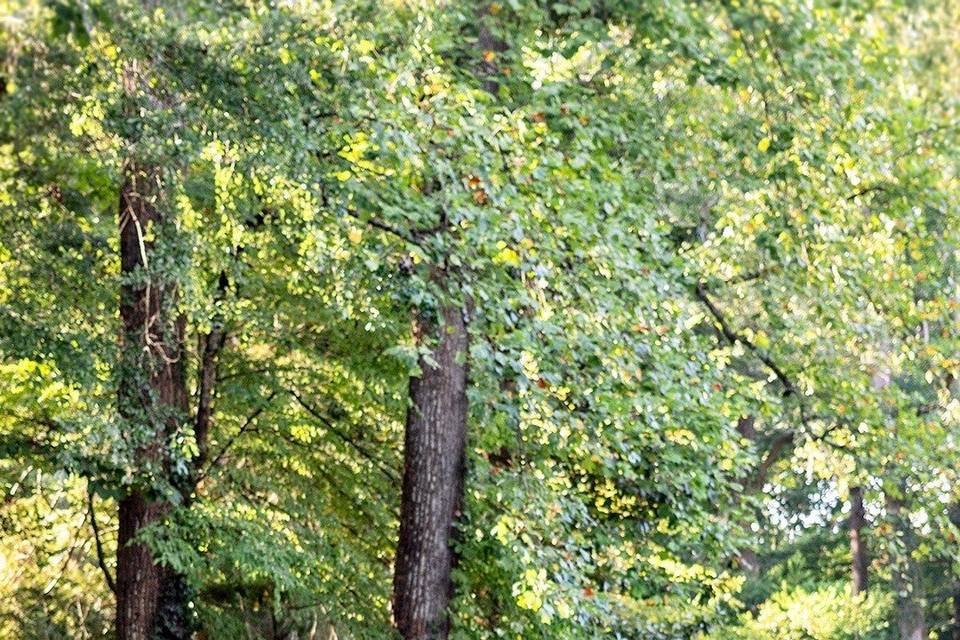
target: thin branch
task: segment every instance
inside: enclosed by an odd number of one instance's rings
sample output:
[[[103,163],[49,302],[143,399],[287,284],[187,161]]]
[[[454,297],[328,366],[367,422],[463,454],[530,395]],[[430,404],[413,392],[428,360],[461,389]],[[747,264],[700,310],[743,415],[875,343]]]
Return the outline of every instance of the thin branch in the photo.
[[[748,40],[740,30],[736,30],[736,34],[743,47],[744,51],[749,59],[754,72],[758,74],[757,81],[757,87],[764,113],[767,129],[771,134],[774,130],[773,123],[773,119],[769,99],[767,93],[768,86],[759,67],[758,62],[751,45]]]
[[[741,341],[774,375],[781,383],[784,388],[783,396],[802,396],[794,383],[779,365],[774,362],[767,353],[758,347],[745,336],[736,332],[730,325],[725,316],[710,298],[703,282],[698,282],[695,290],[697,298],[703,303],[719,326],[721,332],[731,345]]]
[[[771,54],[772,57],[780,71],[785,81],[790,81],[790,76],[783,62],[778,49],[774,45],[769,33],[766,29],[763,32],[763,37]]]
[[[218,465],[231,447],[237,439],[249,430],[254,420],[268,407],[270,403],[277,394],[276,389],[270,393],[265,402],[250,414],[237,432],[229,439],[221,450],[212,460],[206,468],[201,471],[197,478],[197,485],[208,475],[210,470]]]
[[[761,268],[754,271],[741,274],[733,277],[722,282],[726,285],[734,285],[747,283],[761,278],[778,270],[778,265],[774,265],[775,266]]]
[[[96,514],[94,504],[94,492],[88,484],[87,500],[89,516],[93,533],[98,564],[103,574],[107,585],[111,592],[117,593],[116,585],[114,580],[110,573],[105,560],[105,555],[100,536],[99,527],[97,523]]]
[[[391,480],[395,482],[400,483],[400,479],[394,471],[384,465],[382,461],[374,456],[367,450],[354,440],[340,430],[335,428],[331,420],[321,413],[321,412],[304,401],[301,396],[292,390],[287,390],[305,410],[312,416],[323,423],[328,430],[339,438],[345,443],[353,448],[363,457],[373,464]]]
[[[83,524],[81,521],[70,545],[61,552],[65,554],[65,558],[60,570],[59,575],[44,588],[42,593],[45,597],[52,592],[54,588],[64,577],[75,552],[79,546],[82,551],[87,542],[85,539],[81,544],[80,533]]]
[[[223,374],[218,376],[218,381],[222,382],[233,379],[264,374],[274,374],[288,372],[308,371],[310,367],[291,365],[289,366],[272,366],[249,369],[243,369]]]
[[[888,185],[885,183],[880,183],[872,185],[860,189],[852,193],[846,197],[846,201],[852,201],[861,196],[866,195],[872,192],[881,191],[885,191]]]
[[[422,246],[419,240],[412,235],[404,231],[372,217],[365,218],[354,212],[347,210],[346,214],[365,223],[374,228],[391,234],[405,241],[418,246]]]

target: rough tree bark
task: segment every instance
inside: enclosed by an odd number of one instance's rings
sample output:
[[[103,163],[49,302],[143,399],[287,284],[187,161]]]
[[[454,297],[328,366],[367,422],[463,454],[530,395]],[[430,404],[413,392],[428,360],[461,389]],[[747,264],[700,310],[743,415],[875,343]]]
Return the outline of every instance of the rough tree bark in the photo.
[[[149,265],[153,244],[144,239],[148,226],[162,224],[163,218],[157,205],[160,197],[159,176],[157,170],[140,167],[131,162],[125,168],[125,182],[121,191],[119,210],[121,270],[124,280],[120,294],[120,315],[122,323],[120,377],[118,395],[119,413],[132,432],[125,435],[135,445],[134,462],[140,473],[167,475],[166,452],[168,437],[186,411],[188,402],[183,356],[183,317],[169,317],[177,296],[176,284],[150,281],[144,271]],[[119,502],[119,530],[116,579],[117,605],[116,629],[118,640],[188,639],[187,592],[183,578],[158,565],[145,545],[131,543],[142,529],[165,515],[172,506],[142,483],[134,486]]]
[[[452,593],[451,570],[453,563],[452,539],[456,520],[462,501],[467,409],[466,393],[468,336],[463,310],[448,304],[441,308],[438,319],[417,318],[415,332],[420,343],[434,337],[433,365],[420,358],[421,375],[410,379],[409,388],[411,405],[407,412],[399,540],[395,564],[393,607],[395,623],[405,640],[430,640],[446,638],[449,631],[447,609]]]
[[[850,487],[850,501],[851,507],[849,519],[849,529],[852,571],[852,595],[856,596],[867,591],[868,583],[868,559],[866,545],[862,538],[862,531],[865,525],[865,516],[862,487]]]

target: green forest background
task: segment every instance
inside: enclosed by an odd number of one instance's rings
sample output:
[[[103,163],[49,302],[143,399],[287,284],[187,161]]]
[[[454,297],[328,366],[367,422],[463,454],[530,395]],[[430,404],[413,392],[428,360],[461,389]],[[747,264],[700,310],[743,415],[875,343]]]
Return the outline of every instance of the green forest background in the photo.
[[[952,0],[511,0],[475,2],[456,0],[0,0],[0,639],[255,640],[353,639],[960,640],[960,175],[960,4]],[[417,494],[436,497],[443,519],[418,519]],[[422,569],[436,588],[427,599],[402,577]]]

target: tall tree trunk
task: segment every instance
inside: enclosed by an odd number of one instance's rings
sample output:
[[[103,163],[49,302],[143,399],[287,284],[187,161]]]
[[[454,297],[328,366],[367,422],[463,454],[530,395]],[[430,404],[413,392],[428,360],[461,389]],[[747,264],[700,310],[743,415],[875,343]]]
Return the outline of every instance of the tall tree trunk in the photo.
[[[409,385],[410,406],[407,411],[399,539],[396,554],[393,590],[393,609],[395,624],[405,640],[445,640],[449,633],[448,606],[453,594],[451,575],[456,519],[462,506],[468,405],[466,392],[469,337],[464,308],[443,301],[436,320],[420,316],[414,321],[418,345],[434,338],[433,364],[419,358],[420,376],[411,378]],[[498,70],[487,52],[502,52],[507,47],[490,32],[485,20],[486,9],[479,9],[480,30],[478,40],[479,77],[485,89],[495,96],[499,93]],[[446,272],[432,274],[444,294],[449,293]]]
[[[452,542],[456,518],[462,501],[467,412],[466,394],[468,335],[462,309],[447,304],[441,308],[439,320],[418,318],[416,333],[420,344],[427,338],[437,339],[433,354],[434,365],[420,357],[421,375],[410,379],[409,387],[411,404],[407,412],[400,526],[394,578],[393,607],[396,626],[405,640],[432,640],[446,638],[449,632],[448,605],[452,595],[451,569],[453,564]]]
[[[183,317],[171,318],[178,290],[174,283],[151,281],[148,270],[154,246],[145,239],[149,226],[163,224],[163,218],[158,206],[160,197],[159,176],[156,170],[128,163],[119,208],[119,225],[122,284],[120,295],[120,314],[122,325],[120,375],[118,395],[119,412],[128,430],[124,436],[134,447],[134,463],[141,478],[161,478],[160,485],[170,480],[166,454],[168,438],[185,414],[188,402],[183,357]],[[117,609],[116,628],[118,640],[188,639],[187,592],[183,578],[158,565],[145,545],[132,542],[140,531],[169,512],[171,505],[154,491],[150,481],[136,483],[119,504],[119,531],[117,561]]]
[[[867,591],[868,581],[868,560],[866,547],[862,537],[862,530],[865,525],[865,513],[863,499],[863,488],[858,486],[850,488],[850,503],[851,507],[849,519],[849,527],[852,573],[852,595],[856,596]]]
[[[913,532],[903,513],[903,502],[901,498],[887,493],[885,497],[887,510],[898,538],[904,541],[904,548],[894,556],[891,571],[892,583],[895,598],[897,622],[900,640],[927,640],[927,629],[919,579],[918,567],[912,557],[912,553],[916,546]]]

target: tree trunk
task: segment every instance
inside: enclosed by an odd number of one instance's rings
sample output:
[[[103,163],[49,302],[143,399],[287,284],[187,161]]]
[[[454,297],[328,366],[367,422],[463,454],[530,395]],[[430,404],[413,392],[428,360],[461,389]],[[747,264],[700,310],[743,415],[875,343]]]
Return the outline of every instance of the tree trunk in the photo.
[[[451,569],[453,564],[452,542],[456,518],[462,501],[467,411],[466,391],[468,336],[462,308],[446,305],[440,312],[440,322],[421,319],[417,331],[418,343],[428,336],[437,339],[433,352],[434,366],[421,357],[419,363],[421,374],[409,380],[411,405],[407,412],[400,526],[394,578],[393,609],[396,627],[406,640],[433,640],[446,638],[449,632],[448,605],[452,595]]]
[[[771,467],[777,462],[793,442],[794,437],[792,432],[783,432],[773,437],[771,441],[767,444],[765,453],[755,472],[744,480],[743,498],[762,491]],[[736,557],[737,563],[748,577],[756,578],[760,576],[762,569],[758,554],[754,548],[745,547],[738,550]],[[736,429],[740,435],[756,446],[760,437],[755,428],[755,416],[742,416],[738,421]],[[740,525],[746,530],[750,524],[743,520]],[[737,497],[737,502],[741,501],[742,497]]]
[[[856,596],[867,591],[868,581],[868,560],[866,547],[862,537],[862,530],[865,525],[865,515],[863,499],[863,488],[858,486],[850,488],[850,499],[851,509],[849,519],[849,529],[852,566],[852,595]]]
[[[171,484],[167,464],[167,442],[188,408],[183,353],[183,318],[170,318],[177,296],[176,284],[154,281],[148,273],[154,244],[144,239],[150,225],[154,225],[154,234],[163,220],[157,205],[160,194],[158,172],[129,163],[125,170],[126,179],[121,192],[119,211],[121,273],[124,279],[120,294],[120,314],[122,326],[118,409],[126,427],[124,438],[134,449],[134,462],[138,475],[137,482],[119,502],[119,530],[117,564],[117,609],[116,628],[118,640],[171,640],[189,637],[187,606],[188,595],[183,578],[158,565],[145,545],[131,543],[140,531],[169,512],[171,504],[159,497],[154,485]]]
[[[737,551],[737,563],[746,575],[755,579],[760,576],[760,559],[755,549],[751,547],[745,547]],[[752,416],[741,416],[737,423],[737,432],[752,443],[757,443],[757,431],[755,427],[756,419]],[[758,473],[744,482],[744,493],[748,494],[758,490],[764,485],[758,469]],[[740,522],[745,531],[749,526],[748,522]],[[739,495],[736,502],[740,502]]]
[[[902,514],[903,501],[900,496],[904,495],[906,483],[901,480],[897,489],[899,496],[886,492],[884,494],[887,516],[893,526],[895,545],[899,546],[899,541],[903,540],[903,549],[894,549],[891,555],[891,581],[894,592],[896,617],[900,640],[926,640],[927,634],[925,618],[921,598],[917,567],[911,556],[915,546],[913,530]],[[878,391],[884,390],[891,384],[892,378],[890,370],[884,366],[873,373],[871,386]],[[892,419],[891,435],[897,437],[896,419]],[[887,468],[892,477],[896,477],[896,468]],[[888,351],[890,347],[883,345],[882,352]]]
[[[900,640],[927,640],[927,630],[919,580],[918,568],[911,555],[915,547],[914,535],[902,512],[903,502],[900,498],[887,493],[885,497],[887,510],[898,538],[904,540],[904,548],[892,558],[891,574],[896,606],[897,623]]]
[[[194,490],[198,474],[209,458],[209,432],[211,427],[213,412],[213,398],[217,381],[218,365],[220,355],[225,345],[227,337],[224,318],[219,309],[212,319],[210,331],[203,338],[200,346],[201,360],[198,375],[198,393],[197,408],[194,424],[194,430],[199,454],[193,461],[191,479],[189,490]],[[229,282],[225,270],[219,274],[216,301],[221,302],[225,296]]]
[[[950,638],[953,640],[960,640],[960,582],[954,585],[955,590],[952,597],[953,613],[953,623]],[[960,502],[954,502],[948,508],[948,519],[954,526],[960,529]],[[950,392],[955,393],[952,388]]]
[[[409,385],[410,406],[407,411],[399,539],[396,554],[393,590],[393,609],[395,625],[405,640],[444,640],[449,634],[448,606],[453,594],[451,571],[454,561],[452,545],[455,534],[455,523],[462,505],[468,404],[466,390],[469,337],[463,308],[444,302],[438,313],[439,321],[421,317],[414,323],[418,345],[427,337],[437,341],[433,353],[435,366],[419,358],[420,376],[411,378]],[[485,89],[496,97],[499,91],[498,70],[485,52],[503,52],[507,47],[491,34],[484,20],[486,9],[478,9],[480,77]],[[445,272],[432,274],[446,294]]]
[[[953,623],[951,636],[952,640],[960,640],[960,589],[954,593],[952,600],[953,608]]]
[[[744,547],[737,550],[736,561],[738,565],[749,577],[756,578],[760,573],[760,565],[758,555],[753,547]],[[745,416],[738,419],[737,430],[742,437],[754,444],[757,439],[757,433],[755,427],[755,418],[751,416]],[[748,494],[754,491],[758,483],[757,476],[752,476],[744,482],[744,493]],[[747,521],[741,521],[740,526],[747,530],[749,525]],[[740,495],[736,501],[740,502]],[[762,478],[759,482],[762,487]]]

